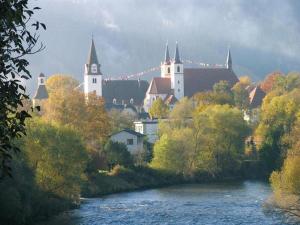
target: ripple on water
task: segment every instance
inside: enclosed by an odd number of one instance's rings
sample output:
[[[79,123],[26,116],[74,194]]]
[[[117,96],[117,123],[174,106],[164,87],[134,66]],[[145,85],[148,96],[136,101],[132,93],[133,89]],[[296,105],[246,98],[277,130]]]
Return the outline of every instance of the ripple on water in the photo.
[[[81,207],[69,213],[69,222],[63,224],[82,225],[103,225],[108,224],[121,225],[136,225],[151,224],[174,225],[196,224],[207,225],[253,224],[260,225],[282,225],[289,224],[283,222],[282,218],[278,215],[270,212],[266,213],[263,210],[262,205],[271,193],[270,187],[266,183],[256,182],[243,182],[239,183],[216,184],[204,185],[183,185],[145,191],[141,191],[129,193],[116,194],[105,197],[85,200]],[[48,224],[62,224],[53,222]]]

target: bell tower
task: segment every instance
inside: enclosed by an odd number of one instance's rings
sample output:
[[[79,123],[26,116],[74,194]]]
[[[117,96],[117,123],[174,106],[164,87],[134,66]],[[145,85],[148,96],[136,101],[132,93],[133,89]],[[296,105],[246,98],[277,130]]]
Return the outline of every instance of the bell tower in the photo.
[[[93,38],[92,40],[90,50],[87,62],[85,65],[84,78],[84,92],[87,98],[89,93],[96,93],[97,96],[102,96],[102,74],[100,68],[101,65],[99,64],[97,56],[95,46]]]
[[[176,46],[174,60],[172,61],[171,68],[171,90],[172,88],[174,92],[174,96],[179,100],[184,97],[184,69],[183,64],[181,61],[178,47],[178,43],[176,41]]]
[[[165,59],[164,60],[161,64],[161,77],[170,77],[171,75],[171,61],[169,53],[168,43],[166,43],[165,55]]]

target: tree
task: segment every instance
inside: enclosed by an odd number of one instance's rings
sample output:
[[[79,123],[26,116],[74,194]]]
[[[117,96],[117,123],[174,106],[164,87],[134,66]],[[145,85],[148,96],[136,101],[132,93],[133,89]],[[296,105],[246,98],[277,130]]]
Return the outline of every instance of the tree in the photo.
[[[160,97],[153,102],[153,103],[150,109],[149,108],[149,113],[152,118],[164,118],[168,116],[169,108],[163,101]]]
[[[284,95],[274,97],[268,101],[264,101],[262,106],[261,113],[261,119],[258,127],[255,132],[256,138],[261,140],[261,144],[259,148],[259,156],[263,163],[265,167],[267,175],[269,174],[274,170],[280,169],[282,165],[284,159],[286,155],[287,146],[283,139],[284,136],[290,132],[295,121],[298,110],[300,103],[299,99],[300,93],[299,89],[292,92]]]
[[[27,80],[31,77],[30,72],[26,69],[29,63],[26,58],[27,55],[34,54],[40,51],[45,47],[41,44],[38,48],[39,36],[35,31],[41,27],[46,30],[46,25],[37,21],[31,24],[34,12],[40,8],[36,7],[31,10],[28,6],[28,0],[21,0],[9,1],[5,0],[0,2],[0,87],[0,170],[0,178],[11,174],[10,164],[12,152],[20,150],[13,144],[14,139],[18,138],[25,134],[25,120],[30,116],[27,111],[23,110],[18,111],[18,107],[21,106],[24,99],[29,99],[29,96],[25,92],[25,87],[22,85],[21,80]],[[27,28],[31,25],[34,27],[34,30]]]
[[[262,82],[261,82],[260,86],[262,90],[266,93],[270,93],[268,92],[272,91],[273,87],[276,82],[276,81],[278,78],[283,76],[284,75],[280,72],[276,71],[274,72],[273,72],[267,75],[264,81]]]
[[[155,143],[154,148],[154,156],[151,165],[153,168],[165,170],[173,172],[178,174],[187,175],[191,174],[192,172],[189,167],[189,153],[191,150],[191,144],[190,139],[192,135],[192,130],[188,128],[179,128],[171,130],[171,133],[167,133],[163,134],[159,140]]]
[[[46,82],[46,85],[48,93],[51,94],[52,92],[56,92],[60,90],[63,90],[68,91],[73,90],[79,86],[79,82],[72,77],[68,75],[58,74],[54,74],[49,77]]]
[[[116,132],[126,128],[133,128],[134,117],[132,114],[124,112],[125,111],[120,111],[116,109],[111,109],[113,110],[108,111],[108,116],[109,116],[112,129],[112,132]]]
[[[43,118],[48,122],[52,121],[61,124],[70,126],[79,131],[82,136],[89,151],[98,151],[104,143],[110,133],[110,121],[104,107],[104,102],[102,98],[97,96],[94,94],[90,94],[87,103],[84,94],[78,91],[79,90],[70,89],[67,80],[73,85],[77,81],[70,77],[57,76],[54,80],[50,80],[53,90],[49,95],[48,101],[44,104],[45,110]],[[66,85],[60,85],[60,83],[64,83]]]
[[[109,169],[111,169],[115,166],[117,165],[121,165],[127,167],[133,165],[133,160],[125,144],[117,142],[112,142],[114,141],[109,140],[106,144],[104,148],[104,153],[106,157]]]
[[[250,103],[249,100],[249,94],[244,84],[240,82],[239,82],[235,84],[232,89],[233,93],[233,96],[235,104],[238,108],[244,110],[248,109]]]
[[[233,108],[227,105],[213,105],[208,107],[194,117],[194,140],[196,148],[198,148],[198,169],[205,170],[212,174],[221,172],[225,174],[232,174],[238,170],[239,161],[244,152],[244,145],[246,137],[250,134],[250,130],[243,118],[241,111],[236,108]]]
[[[20,145],[23,146],[25,158],[28,160],[28,164],[35,173],[36,183],[43,191],[74,201],[79,201],[80,193],[80,188],[85,176],[84,173],[87,164],[87,154],[83,143],[79,133],[68,127],[60,125],[54,125],[43,122],[38,118],[30,121],[27,125],[28,129],[26,137],[21,140]]]

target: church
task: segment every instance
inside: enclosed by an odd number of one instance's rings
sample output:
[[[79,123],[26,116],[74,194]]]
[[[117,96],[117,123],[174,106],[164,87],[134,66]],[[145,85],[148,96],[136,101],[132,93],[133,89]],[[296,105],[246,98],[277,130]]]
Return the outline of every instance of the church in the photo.
[[[151,81],[149,86],[148,81],[139,79],[135,80],[123,79],[116,80],[108,79],[103,79],[103,75],[96,51],[94,40],[92,40],[87,62],[84,66],[84,75],[83,90],[87,99],[89,94],[93,93],[104,98],[107,111],[114,108],[120,110],[130,109],[136,113],[147,112],[155,100],[160,98],[172,108],[177,101],[184,97],[191,97],[198,92],[208,91],[213,89],[213,85],[224,79],[232,86],[239,81],[232,68],[232,60],[230,50],[228,52],[226,63],[224,66],[185,68],[184,64],[181,59],[179,51],[178,43],[176,43],[174,58],[171,59],[168,45],[166,45],[164,61],[160,65],[161,71],[159,77],[154,77]],[[38,101],[48,98],[47,91],[45,85],[45,77],[42,73],[38,79],[38,88],[33,100]]]
[[[177,42],[173,59],[170,58],[168,43],[166,47],[164,60],[161,64],[161,76],[153,78],[147,91],[144,103],[144,107],[145,111],[148,111],[154,101],[158,98],[164,99],[162,100],[171,107],[179,100],[184,97],[191,97],[198,92],[209,91],[213,89],[213,85],[219,81],[224,80],[228,82],[230,86],[232,86],[239,81],[232,68],[232,60],[230,50],[228,52],[226,63],[224,66],[220,66],[191,68],[185,68],[180,56],[178,44]]]

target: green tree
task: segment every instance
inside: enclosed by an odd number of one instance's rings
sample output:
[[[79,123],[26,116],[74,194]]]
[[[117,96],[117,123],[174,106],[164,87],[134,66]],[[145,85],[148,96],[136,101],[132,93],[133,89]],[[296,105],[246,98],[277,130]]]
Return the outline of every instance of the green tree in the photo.
[[[245,110],[249,108],[249,103],[250,105],[249,98],[249,94],[244,84],[240,82],[239,82],[235,84],[232,89],[233,93],[234,103],[235,101],[235,106],[239,108],[240,109]]]
[[[208,107],[203,111],[196,115],[194,119],[194,127],[195,145],[199,152],[198,165],[199,169],[208,171],[212,174],[221,172],[225,174],[232,174],[239,170],[238,165],[244,150],[244,145],[246,137],[250,134],[250,130],[243,118],[243,116],[240,110],[231,107],[227,105],[216,105]]]
[[[273,171],[281,168],[283,161],[286,155],[286,151],[288,147],[283,139],[285,135],[290,132],[295,121],[298,110],[300,103],[299,99],[300,93],[299,89],[292,92],[284,95],[278,96],[272,98],[268,101],[264,101],[261,111],[261,119],[258,127],[255,132],[256,138],[261,140],[261,144],[259,148],[259,156],[263,163],[265,167],[267,175]]]
[[[34,171],[37,185],[44,191],[73,201],[79,201],[80,193],[80,187],[85,178],[84,172],[87,165],[87,156],[85,148],[79,134],[72,129],[61,125],[53,125],[43,122],[39,119],[35,119],[28,122],[27,136],[21,140],[20,146],[23,146],[25,158],[28,162],[29,167]]]
[[[22,106],[22,101],[30,98],[25,92],[25,88],[20,81],[23,79],[27,80],[31,77],[30,73],[27,69],[29,63],[26,57],[27,55],[34,54],[40,51],[45,47],[41,44],[38,48],[39,37],[36,31],[41,27],[46,29],[45,25],[37,21],[33,22],[32,20],[33,12],[41,8],[36,7],[32,9],[28,7],[28,0],[19,0],[11,1],[5,0],[0,2],[0,87],[0,170],[0,178],[7,175],[11,175],[10,164],[12,157],[12,152],[20,150],[13,144],[13,140],[25,134],[25,122],[26,118],[30,117],[27,111],[23,110],[19,111],[17,107]],[[28,29],[33,26],[35,29]]]
[[[133,165],[133,161],[132,157],[127,148],[125,144],[117,142],[112,142],[114,141],[109,140],[106,144],[104,148],[104,154],[105,154],[109,169],[111,169],[115,166],[117,165],[121,165],[127,167]]]
[[[168,116],[169,111],[169,107],[165,104],[161,98],[157,98],[153,103],[150,109],[149,108],[149,113],[152,118],[164,118]]]
[[[128,128],[133,128],[133,123],[135,119],[135,118],[132,114],[124,112],[125,111],[120,112],[120,111],[116,109],[113,109],[108,112],[108,116],[109,116],[112,129],[112,132],[117,132],[123,129]]]

